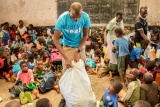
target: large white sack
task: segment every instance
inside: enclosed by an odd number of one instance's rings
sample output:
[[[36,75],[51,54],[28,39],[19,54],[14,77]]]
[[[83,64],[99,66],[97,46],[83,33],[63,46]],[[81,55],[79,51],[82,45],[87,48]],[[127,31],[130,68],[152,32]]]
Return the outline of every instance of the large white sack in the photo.
[[[66,70],[62,77],[61,78],[59,82],[61,92],[66,101],[66,106],[69,107],[97,107],[96,99],[94,94],[92,90],[91,84],[87,73],[86,72],[84,64],[82,60],[78,60],[80,61],[76,63],[73,61],[72,60],[73,67]]]

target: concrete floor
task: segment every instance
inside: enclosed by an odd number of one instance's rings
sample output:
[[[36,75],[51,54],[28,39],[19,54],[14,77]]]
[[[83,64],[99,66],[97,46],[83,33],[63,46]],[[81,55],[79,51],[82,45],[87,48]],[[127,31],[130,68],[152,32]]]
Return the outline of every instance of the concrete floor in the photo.
[[[91,75],[89,76],[90,78],[93,90],[98,101],[99,100],[100,100],[103,94],[106,87],[108,87],[109,83],[109,79],[108,76],[106,76],[102,78],[98,78],[97,75]],[[4,100],[0,103],[0,107],[2,107],[8,102],[11,100],[10,97],[11,96],[8,90],[11,86],[13,86],[14,83],[8,82],[7,83],[4,79],[0,79],[0,97],[4,98],[2,99]],[[62,95],[58,94],[53,90],[51,90],[51,91],[40,96],[42,98],[48,98],[51,102],[53,106],[54,107],[58,107],[59,101],[60,103],[61,96]],[[22,106],[23,107],[35,107],[35,104],[37,100],[34,100],[33,105],[31,105],[27,104]],[[125,107],[121,104],[119,104],[119,107]],[[116,76],[113,78],[118,79],[120,78]],[[20,100],[18,99],[14,99],[18,101]]]

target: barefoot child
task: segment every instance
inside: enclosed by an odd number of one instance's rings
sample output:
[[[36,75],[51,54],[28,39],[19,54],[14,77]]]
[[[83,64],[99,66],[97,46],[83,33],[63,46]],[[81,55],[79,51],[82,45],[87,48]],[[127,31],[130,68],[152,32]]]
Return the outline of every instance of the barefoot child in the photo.
[[[41,79],[42,81],[44,74],[45,76],[46,70],[46,69],[44,65],[43,64],[43,60],[41,59],[37,59],[36,64],[37,62],[37,64],[34,69],[33,71],[35,80],[37,83],[36,85],[39,85],[41,83]]]
[[[32,91],[32,92],[35,96],[36,98],[40,98],[38,88],[37,90],[35,86],[33,86],[34,80],[34,78],[32,70],[28,69],[27,63],[24,61],[23,60],[20,64],[22,70],[18,73],[17,77],[17,81],[19,79],[24,83],[27,85],[25,86],[29,88],[28,89]],[[24,100],[24,94],[26,93],[20,93],[20,98],[21,104],[25,104],[26,102]],[[32,86],[32,87],[29,86],[33,85]]]
[[[124,102],[125,106],[129,100],[129,102],[130,102],[133,107],[134,103],[140,99],[140,88],[141,84],[139,78],[138,80],[139,74],[139,73],[138,69],[134,68],[135,69],[131,69],[130,72],[129,77],[128,77],[131,81],[128,86],[128,89],[126,95],[122,98],[119,99],[123,102]]]
[[[115,41],[114,46],[115,46],[114,49],[118,50],[118,70],[122,83],[125,84],[125,76],[126,70],[128,67],[128,63],[129,55],[128,57],[129,53],[129,39],[124,37],[123,36],[123,30],[119,27],[120,28],[116,28],[115,31],[116,37],[117,37]]]
[[[104,94],[101,100],[102,101],[103,101],[102,107],[118,107],[118,94],[123,87],[123,86],[120,82],[116,81],[111,81],[109,87],[106,89]]]
[[[153,107],[157,104],[159,103],[159,88],[158,84],[154,81],[153,76],[152,74],[147,72],[147,73],[144,74],[143,79],[145,83],[146,84],[142,84],[141,87],[141,100],[144,100],[150,103],[152,107]]]

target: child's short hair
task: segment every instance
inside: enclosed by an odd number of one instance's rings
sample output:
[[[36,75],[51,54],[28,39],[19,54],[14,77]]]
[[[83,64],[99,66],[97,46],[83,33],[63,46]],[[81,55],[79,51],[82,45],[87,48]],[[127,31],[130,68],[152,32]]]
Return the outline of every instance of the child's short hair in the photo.
[[[13,53],[15,53],[19,52],[19,48],[14,48]]]
[[[23,64],[27,64],[27,62],[23,61],[21,61],[20,64],[21,68]]]
[[[137,68],[133,68],[132,71],[133,71],[133,75],[137,76],[138,77],[140,73],[140,72]]]
[[[123,87],[122,83],[116,80],[117,81],[113,80],[115,81],[111,81],[111,86],[113,87],[116,92],[117,93],[121,92],[120,91]]]
[[[102,51],[100,49],[96,49],[95,51],[95,55],[97,55],[101,56],[102,55]]]
[[[91,48],[90,44],[89,46],[88,44],[86,47],[86,50],[90,50]]]
[[[149,41],[147,40],[143,40],[140,42],[141,46],[143,46],[141,45],[145,46],[149,44]]]
[[[154,79],[153,80],[153,75],[150,73],[148,72],[144,74],[143,78],[146,84],[151,84],[152,83]]]
[[[11,101],[4,105],[6,106],[3,107],[21,107],[21,105],[18,101],[12,100],[14,101]]]
[[[46,51],[41,51],[40,54],[40,56],[43,56],[44,55]]]
[[[34,55],[32,54],[28,54],[28,60],[32,59],[33,61],[34,59]]]
[[[36,107],[50,107],[50,103],[49,99],[45,98],[43,98],[39,99],[36,103]]]
[[[147,101],[141,100],[137,100],[139,101],[136,101],[133,107],[151,107],[151,106]]]
[[[33,28],[33,24],[29,24],[30,27]]]
[[[145,68],[149,71],[153,70],[155,68],[156,64],[154,61],[148,61],[146,64]]]
[[[121,35],[123,35],[123,31],[121,27],[117,27],[115,30],[115,33]]]

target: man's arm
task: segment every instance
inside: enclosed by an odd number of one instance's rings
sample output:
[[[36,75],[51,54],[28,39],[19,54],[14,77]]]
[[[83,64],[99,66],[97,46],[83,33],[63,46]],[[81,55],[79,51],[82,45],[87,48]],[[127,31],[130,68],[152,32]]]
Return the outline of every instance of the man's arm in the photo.
[[[107,28],[104,32],[104,44],[107,45],[107,36],[108,32]]]
[[[53,40],[56,47],[62,55],[64,58],[65,59],[67,59],[68,58],[65,53],[63,49],[60,44],[59,39],[61,35],[61,31],[56,30],[55,29],[54,34]]]
[[[89,33],[89,28],[84,28],[83,31],[83,37],[81,41],[79,46],[78,47],[79,50],[82,50],[83,46],[84,46]]]
[[[143,39],[146,40],[150,41],[144,33],[143,28],[142,30],[138,30],[140,33]]]

